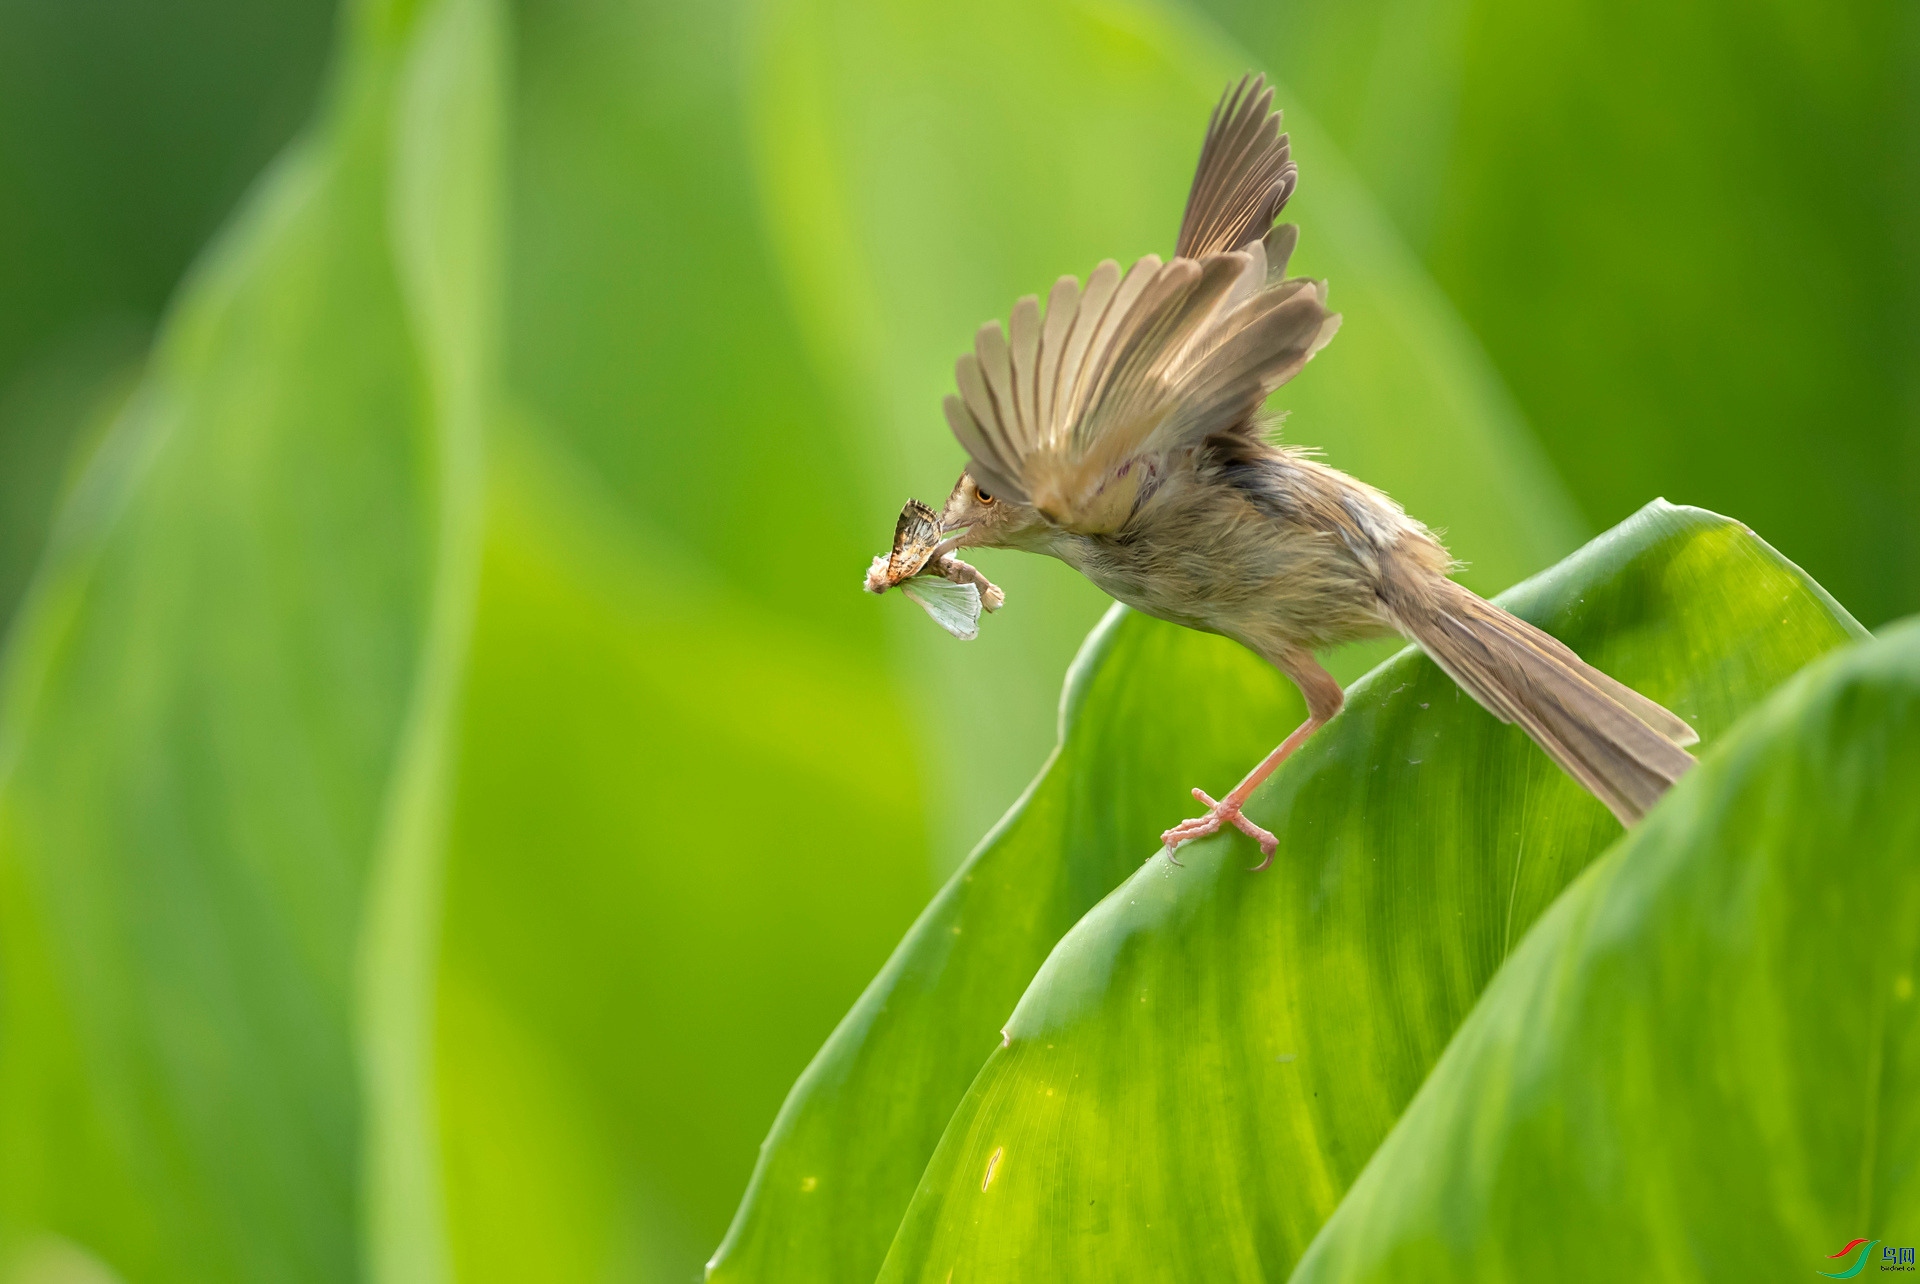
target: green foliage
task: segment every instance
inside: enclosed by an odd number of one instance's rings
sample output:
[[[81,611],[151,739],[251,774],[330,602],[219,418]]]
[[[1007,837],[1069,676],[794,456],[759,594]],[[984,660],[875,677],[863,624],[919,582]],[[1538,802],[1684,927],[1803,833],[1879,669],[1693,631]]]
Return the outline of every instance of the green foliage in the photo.
[[[1044,758],[1049,689],[1099,601],[1060,568],[1001,568],[1016,602],[975,649],[952,648],[907,609],[852,589],[905,489],[936,497],[959,466],[934,409],[952,355],[976,322],[1065,268],[1167,246],[1199,124],[1237,59],[1164,14],[1005,5],[1002,29],[883,7],[436,3],[356,9],[322,114],[185,286],[145,378],[95,450],[80,455],[58,542],[11,643],[3,820],[9,1042],[0,1070],[5,1238],[64,1235],[132,1278],[565,1276],[688,1271],[718,1240],[782,1093],[922,903],[933,864],[951,866]],[[1577,529],[1457,322],[1324,143],[1318,267],[1343,279],[1357,343],[1294,420],[1446,522],[1488,588],[1571,546]],[[1188,687],[1232,732],[1188,746],[1183,768],[1226,779],[1288,720],[1293,695],[1221,644],[1185,640],[1206,657]],[[994,976],[970,1012],[1003,1010],[1050,943],[1125,872],[1110,866],[1036,900],[1022,970]],[[1146,833],[1179,817],[1185,780],[1168,764],[1106,824]],[[916,83],[923,97],[890,124],[885,105]],[[1067,73],[1028,75],[1050,40]],[[1227,698],[1258,690],[1270,717]],[[1134,164],[1117,197],[1102,174]]]
[[[1906,214],[1920,188],[1920,152],[1912,146],[1919,53],[1908,8],[1881,0],[1753,5],[1736,0],[1697,0],[1684,6],[1517,0],[1195,0],[1302,96],[1344,148],[1487,351],[1589,520],[1610,525],[1657,493],[1739,514],[1786,549],[1870,625],[1920,608],[1920,470],[1881,466],[1910,453],[1914,310],[1920,267]]]
[[[781,1093],[924,899],[924,867],[896,838],[919,821],[915,781],[876,792],[906,735],[896,700],[842,653],[726,594],[637,536],[579,474],[519,433],[496,437],[478,612],[458,750],[457,804],[448,835],[437,1059],[454,1255],[463,1280],[598,1279],[609,1270],[672,1279],[711,1252]],[[728,780],[738,763],[753,764],[753,777]]]
[[[0,255],[0,586],[0,626],[12,617],[41,551],[72,447],[88,448],[104,401],[117,404],[184,269],[228,215],[252,179],[308,117],[328,51],[331,0],[168,0],[104,0],[78,5],[17,0],[0,6]]]
[[[355,1075],[354,953],[400,731],[424,645],[436,554],[434,520],[448,483],[428,414],[435,372],[415,334],[406,278],[426,270],[388,231],[390,125],[403,78],[394,50],[369,46],[327,129],[279,166],[181,301],[145,383],[101,445],[73,496],[9,653],[0,781],[7,1041],[0,1067],[0,1186],[10,1232],[47,1228],[84,1242],[132,1279],[345,1278],[358,1269],[354,1219],[363,1112]]]
[[[502,307],[498,225],[500,16],[464,0],[405,15],[369,10],[356,31],[327,120],[281,169],[190,287],[134,403],[89,463],[11,655],[0,854],[6,865],[8,1029],[0,1169],[9,1242],[51,1232],[77,1241],[132,1279],[542,1277],[685,1273],[712,1249],[782,1090],[925,896],[919,800],[899,698],[852,646],[723,587],[683,553],[651,543],[527,413],[504,408],[496,319]],[[809,964],[770,979],[767,959],[804,955]],[[871,783],[893,771],[898,787],[876,802]]]
[[[1116,606],[1088,641],[1071,670],[1061,702],[1060,746],[1026,796],[949,882],[809,1070],[775,1124],[748,1197],[711,1274],[715,1280],[869,1277],[877,1268],[945,1121],[999,1036],[998,1027],[1055,941],[1137,866],[1144,843],[1191,811],[1189,772],[1216,781],[1237,775],[1305,716],[1300,696],[1273,668],[1223,639],[1170,627]]]
[[[1920,776],[1920,625],[1909,623],[1810,668],[1745,721],[1651,818],[1574,883],[1506,964],[1293,1277],[1305,1283],[1390,1279],[1473,1280],[1747,1277],[1847,1266],[1822,1260],[1855,1235],[1911,1243],[1920,1213],[1914,1154],[1920,1131],[1914,1093],[1920,1050],[1913,985],[1920,935],[1920,795],[1904,785]]]
[[[1648,104],[1563,71],[1607,42],[1458,3],[1288,7],[1285,41],[1219,2],[1221,31],[1177,4],[994,0],[964,10],[847,0],[681,5],[658,0],[353,0],[317,114],[183,278],[145,351],[180,266],[316,92],[325,6],[172,0],[158,6],[0,6],[0,612],[59,516],[7,645],[0,731],[0,1274],[12,1284],[108,1269],[127,1280],[687,1279],[720,1240],[781,1097],[905,931],[909,936],[788,1102],[718,1271],[729,1278],[873,1277],[905,1217],[895,1273],[947,1250],[943,1214],[984,1161],[950,1119],[1037,1126],[1054,1065],[1021,1023],[1072,1010],[1086,1050],[1143,1072],[1111,1087],[1111,1121],[1220,1203],[1221,1175],[1178,1169],[1144,1102],[1214,1109],[1232,1068],[1111,1040],[1166,1014],[1093,966],[1129,917],[1101,899],[1122,884],[1167,911],[1114,956],[1156,987],[1251,1021],[1316,994],[1316,978],[1418,979],[1364,1005],[1396,1039],[1298,1150],[1319,1174],[1258,1232],[1267,1262],[1296,1255],[1526,925],[1613,829],[1538,757],[1403,658],[1431,713],[1378,692],[1262,798],[1265,819],[1319,864],[1241,880],[1238,839],[1196,847],[1186,872],[1138,862],[1194,784],[1225,785],[1299,716],[1295,693],[1234,647],[1120,613],[1083,650],[1044,775],[909,933],[914,913],[1046,758],[1057,679],[1102,602],[1060,566],[992,560],[1013,601],[968,648],[852,586],[907,493],[936,500],[960,466],[936,406],[973,326],[1105,256],[1167,250],[1203,117],[1225,79],[1269,56],[1303,167],[1301,267],[1330,278],[1344,334],[1280,400],[1290,436],[1385,487],[1447,533],[1471,584],[1491,593],[1573,549],[1591,525],[1660,488],[1747,515],[1881,616],[1909,598],[1876,552],[1909,537],[1889,435],[1900,272],[1877,270],[1900,173],[1861,118],[1900,42],[1759,39],[1809,103],[1794,138],[1835,133],[1810,261],[1836,290],[1799,329],[1770,313],[1780,251],[1748,169],[1769,136],[1682,87],[1724,33],[1638,42]],[[1815,591],[1736,528],[1671,517],[1630,562],[1582,607],[1537,586],[1531,610],[1716,733],[1761,690],[1841,636]],[[1410,837],[1382,792],[1338,830],[1315,828],[1362,744],[1444,728],[1459,757],[1391,767],[1400,788],[1519,828]],[[1584,161],[1552,152],[1553,129],[1596,112],[1586,151],[1623,173],[1675,115],[1691,143],[1746,159],[1678,176],[1659,220],[1635,218],[1645,184],[1608,189],[1601,222]],[[1681,683],[1678,666],[1758,635],[1757,597],[1706,596],[1682,619],[1672,603],[1733,577],[1785,593],[1789,630]],[[1825,434],[1806,479],[1761,448],[1800,421]],[[1318,895],[1352,939],[1297,947]],[[1346,864],[1362,841],[1396,853],[1391,884]],[[1418,917],[1479,893],[1456,940]],[[1608,339],[1643,327],[1670,345],[1648,361]],[[1659,290],[1638,291],[1631,257],[1645,232]],[[1032,1181],[1023,1140],[990,1193]],[[966,1178],[915,1194],[930,1158]],[[1274,1073],[1321,1072],[1304,1043]],[[1053,1232],[995,1222],[1008,1245]]]
[[[1041,828],[1023,811],[960,873],[795,1089],[715,1278],[825,1280],[877,1266],[880,1239],[892,1240],[882,1281],[1015,1272],[1044,1260],[1058,1279],[1274,1278],[1291,1267],[1393,1123],[1497,968],[1562,889],[1620,833],[1617,823],[1513,728],[1488,717],[1423,656],[1410,650],[1354,687],[1346,710],[1259,793],[1249,811],[1282,839],[1276,866],[1255,878],[1244,871],[1258,853],[1237,834],[1182,848],[1183,868],[1153,857],[1060,938],[1055,922],[1012,917],[991,891],[1010,858],[1029,890],[1063,864],[1093,873],[1133,865],[1144,848],[1139,827],[1115,833],[1094,819],[1049,836],[1054,851],[1024,850],[1018,838]],[[1696,511],[1657,505],[1502,600],[1698,726],[1708,750],[1738,715],[1810,659],[1860,633],[1820,589],[1740,525]],[[1126,706],[1191,681],[1179,651],[1092,644],[1065,698],[1078,714],[1028,810],[1073,780],[1078,725],[1145,721]],[[1123,779],[1180,780],[1190,755],[1150,734]],[[1003,1005],[1019,994],[1001,1049],[978,1055],[999,1015],[976,998],[990,969]],[[896,1173],[919,1178],[896,1234],[875,1234],[911,1189]],[[1182,636],[1170,626],[1128,618],[1139,639]],[[893,1108],[850,1123],[884,1083]],[[966,1069],[927,1063],[947,1049]],[[994,925],[976,937],[970,913]]]

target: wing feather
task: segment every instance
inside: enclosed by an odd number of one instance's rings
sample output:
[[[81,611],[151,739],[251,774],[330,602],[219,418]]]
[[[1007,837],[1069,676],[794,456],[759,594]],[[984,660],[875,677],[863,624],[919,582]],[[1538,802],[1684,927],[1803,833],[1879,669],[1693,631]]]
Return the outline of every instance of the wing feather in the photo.
[[[1266,263],[1267,278],[1270,282],[1284,279],[1289,261],[1297,243],[1299,231],[1298,226],[1293,224],[1281,224],[1274,227],[1263,240]]]
[[[1041,425],[1038,417],[1036,388],[1037,364],[1040,335],[1040,321],[1037,296],[1027,295],[1016,302],[1010,316],[1009,324],[1012,377],[1012,400],[1022,439],[1033,446],[1040,443]]]
[[[1297,168],[1291,160],[1289,137],[1280,131],[1280,114],[1272,110],[1273,90],[1262,77],[1249,74],[1223,94],[1210,119],[1177,241],[1176,256],[1199,259],[1221,251],[1238,249],[1265,236],[1297,184]]]
[[[1298,229],[1272,221],[1293,190],[1296,175],[1265,80],[1249,76],[1227,91],[1213,111],[1174,260],[1143,256],[1124,272],[1113,259],[1098,264],[1082,287],[1071,275],[1059,279],[1048,294],[1044,316],[1035,295],[1015,303],[1006,331],[995,321],[983,326],[955,369],[959,394],[945,400],[947,418],[980,480],[1034,507],[1055,524],[1085,533],[1113,532],[1125,522],[1169,459],[1216,434],[1249,430],[1267,394],[1294,374],[1333,336],[1340,318],[1327,310],[1325,284],[1285,276]]]
[[[1074,393],[1093,341],[1094,333],[1121,281],[1120,269],[1116,261],[1109,259],[1101,262],[1089,276],[1086,288],[1080,297],[1057,377],[1054,439],[1057,447],[1071,429]]]
[[[1188,210],[1183,212],[1182,231],[1177,245],[1189,249],[1197,245],[1204,235],[1203,223],[1208,212],[1219,209],[1223,202],[1223,193],[1245,149],[1245,130],[1247,122],[1240,109],[1249,96],[1250,78],[1244,78],[1224,92],[1211,115],[1189,196]]]
[[[1076,372],[1068,402],[1066,421],[1074,425],[1073,444],[1077,447],[1084,446],[1085,411],[1096,388],[1099,375],[1108,363],[1112,340],[1136,302],[1162,268],[1161,260],[1155,255],[1146,255],[1137,261],[1120,282],[1092,330],[1085,360]]]
[[[1200,263],[1177,259],[1162,270],[1151,289],[1134,308],[1131,323],[1115,335],[1113,362],[1086,417],[1085,437],[1102,442],[1101,456],[1117,458],[1134,452],[1169,409],[1173,370],[1247,266],[1246,256],[1226,253]]]
[[[1024,454],[1002,424],[976,353],[966,353],[956,363],[956,382],[966,407],[996,456],[1014,465]]]
[[[1228,315],[1268,283],[1269,277],[1264,241],[1252,241],[1237,252],[1245,258],[1245,265],[1220,304],[1221,315]]]
[[[967,352],[957,359],[955,365],[955,379],[957,388],[973,418],[982,428],[990,432],[990,438],[998,438],[998,420],[975,353]]]
[[[1003,435],[1017,453],[1025,453],[1026,442],[1017,417],[1013,392],[1011,361],[1005,333],[998,321],[991,321],[982,325],[976,333],[975,352],[986,389]]]
[[[1211,326],[1227,298],[1247,273],[1251,257],[1239,252],[1226,252],[1192,265],[1177,293],[1169,296],[1150,328],[1145,327],[1118,364],[1124,373],[1121,377],[1138,384],[1164,380],[1172,374],[1203,330]],[[1175,260],[1185,266],[1190,260]]]
[[[1150,273],[1140,271],[1149,260],[1142,259],[1128,279],[1143,278],[1142,287],[1099,337],[1100,357],[1091,365],[1084,399],[1076,427],[1076,438],[1083,443],[1098,433],[1101,426],[1101,410],[1116,382],[1126,377],[1128,359],[1149,341],[1163,316],[1192,283],[1199,273],[1199,266],[1190,260],[1177,260],[1161,266],[1156,259]]]
[[[1198,439],[1232,426],[1254,413],[1272,390],[1292,377],[1335,335],[1341,318],[1326,311],[1323,293],[1317,289],[1295,290],[1277,306],[1256,312],[1232,335],[1212,348],[1186,375],[1177,409],[1164,425],[1158,445],[1164,448],[1176,442]]]
[[[990,488],[1025,502],[1027,493],[1015,480],[1020,474],[1018,461],[1003,457],[975,420],[961,396],[950,394],[943,399],[943,408],[950,427],[957,439],[970,456],[970,467],[978,479],[987,482]]]
[[[1079,280],[1069,274],[1058,280],[1049,295],[1037,377],[1038,420],[1042,445],[1051,445],[1055,439],[1056,413],[1056,389],[1064,349],[1071,331],[1080,300]]]

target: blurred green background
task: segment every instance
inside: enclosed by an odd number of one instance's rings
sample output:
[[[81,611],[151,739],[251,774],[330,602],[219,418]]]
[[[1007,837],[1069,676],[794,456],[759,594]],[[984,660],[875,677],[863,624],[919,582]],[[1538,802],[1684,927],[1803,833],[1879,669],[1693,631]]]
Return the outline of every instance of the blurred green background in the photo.
[[[16,1280],[691,1279],[718,1241],[784,1092],[929,896],[1042,763],[1063,668],[1104,602],[1061,568],[983,558],[1011,602],[968,647],[855,583],[907,494],[939,500],[961,465],[936,404],[972,328],[1062,272],[1169,248],[1205,115],[1223,82],[1251,66],[1276,76],[1301,168],[1302,266],[1329,277],[1346,329],[1281,402],[1288,428],[1445,529],[1475,588],[1497,591],[1658,495],[1736,515],[1803,566],[1869,627],[1920,607],[1920,242],[1920,18],[1896,3],[1519,4],[1516,0],[985,0],[965,6],[821,0],[686,5],[637,0],[90,3],[0,2],[0,612],[9,620],[0,732],[0,1248]]]

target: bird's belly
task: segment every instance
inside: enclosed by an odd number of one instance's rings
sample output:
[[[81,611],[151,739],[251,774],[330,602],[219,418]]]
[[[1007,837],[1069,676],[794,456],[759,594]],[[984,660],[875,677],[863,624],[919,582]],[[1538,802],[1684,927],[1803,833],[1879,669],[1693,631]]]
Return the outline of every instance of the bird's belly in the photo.
[[[1112,597],[1133,609],[1162,620],[1205,632],[1222,632],[1216,625],[1213,614],[1205,609],[1205,603],[1194,601],[1149,582],[1113,581],[1104,583],[1094,579],[1095,584]]]
[[[1234,557],[1155,556],[1150,549],[1098,550],[1077,568],[1110,596],[1141,612],[1190,628],[1226,635],[1268,656],[1281,647],[1319,648],[1393,631],[1381,612],[1371,576],[1352,559],[1317,542],[1290,541],[1282,545],[1267,541],[1237,550]]]

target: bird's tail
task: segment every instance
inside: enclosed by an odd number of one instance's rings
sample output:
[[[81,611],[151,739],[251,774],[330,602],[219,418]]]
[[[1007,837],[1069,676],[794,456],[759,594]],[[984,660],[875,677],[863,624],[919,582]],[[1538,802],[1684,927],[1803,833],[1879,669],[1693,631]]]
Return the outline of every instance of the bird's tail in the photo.
[[[1590,666],[1558,640],[1442,576],[1419,575],[1416,587],[1382,595],[1406,633],[1478,702],[1503,721],[1519,723],[1556,763],[1610,808],[1623,825],[1637,821],[1696,760],[1681,747],[1698,741],[1697,732],[1669,710]]]

